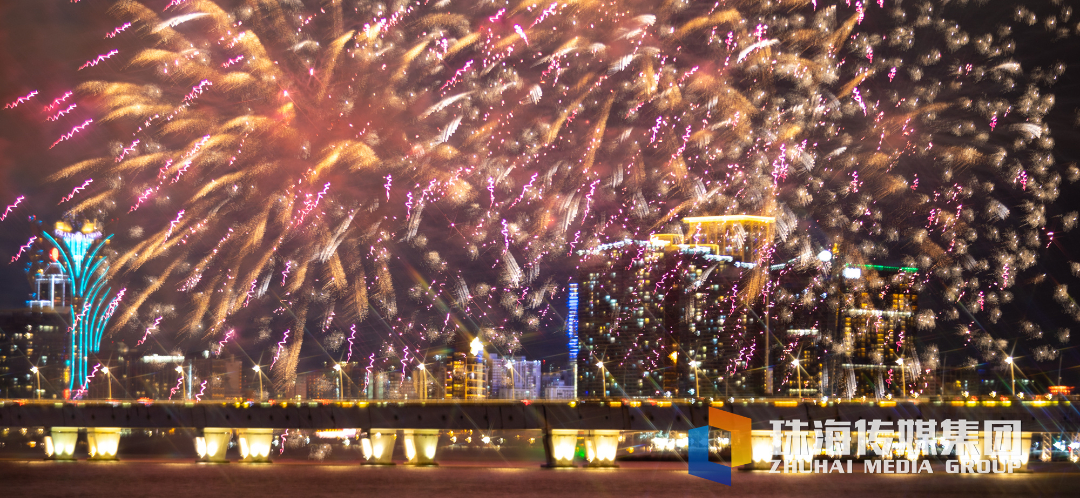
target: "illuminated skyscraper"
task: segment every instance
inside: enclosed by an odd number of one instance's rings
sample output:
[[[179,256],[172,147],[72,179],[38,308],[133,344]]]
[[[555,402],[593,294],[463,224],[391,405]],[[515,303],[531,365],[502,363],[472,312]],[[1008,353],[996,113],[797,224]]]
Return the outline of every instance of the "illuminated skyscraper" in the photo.
[[[97,352],[107,323],[116,309],[122,294],[111,298],[111,288],[106,288],[106,278],[109,268],[106,258],[99,253],[112,236],[104,237],[93,222],[84,222],[78,231],[66,222],[57,222],[54,229],[55,238],[46,231],[41,234],[57,251],[55,258],[71,285],[71,302],[67,309],[70,320],[70,346],[68,364],[71,374],[68,380],[68,389],[82,385],[90,372],[89,355]]]
[[[575,394],[577,391],[578,365],[577,363],[580,344],[579,341],[579,332],[578,328],[579,324],[578,314],[579,302],[579,283],[570,283],[568,294],[568,311],[566,324],[567,332],[569,360],[569,364],[573,374],[572,387]]]
[[[534,399],[541,397],[541,362],[536,360],[527,360],[523,357],[500,357],[492,353],[490,360],[490,365],[488,378],[491,390],[491,397],[497,399]]]
[[[913,383],[920,370],[917,366],[918,358],[913,349],[918,296],[913,289],[917,270],[913,268],[873,265],[850,265],[842,268],[843,301],[837,315],[837,352],[841,359],[838,380],[838,394],[847,397],[864,395],[880,397],[890,393],[896,396],[909,391],[901,387],[902,382]]]
[[[468,344],[468,351],[464,351],[462,345],[466,338],[465,334],[459,332],[456,350],[447,360],[445,387],[445,398],[480,400],[488,398],[488,384],[486,356],[483,345],[479,338],[474,338]]]
[[[758,269],[760,249],[772,239],[773,218],[752,216],[687,217],[687,235],[659,234],[646,241],[625,240],[600,246],[583,254],[578,312],[581,353],[578,362],[579,397],[716,396],[730,391],[743,392],[761,388],[760,383],[744,372],[763,365],[752,365],[754,361],[763,362],[767,355],[754,356],[753,352],[764,349],[767,322],[757,295],[766,279],[765,272]]]
[[[64,362],[68,348],[65,319],[55,311],[47,309],[26,309],[0,312],[0,398],[51,399],[62,398],[66,385]]]

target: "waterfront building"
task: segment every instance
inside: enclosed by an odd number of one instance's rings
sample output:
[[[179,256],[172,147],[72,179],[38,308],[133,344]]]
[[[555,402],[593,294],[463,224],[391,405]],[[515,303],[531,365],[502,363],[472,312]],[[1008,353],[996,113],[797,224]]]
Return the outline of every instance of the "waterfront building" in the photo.
[[[0,312],[0,398],[45,399],[65,399],[70,372],[65,363],[68,349],[66,318],[54,309],[46,307],[34,309],[23,309]]]
[[[491,397],[495,399],[534,399],[541,396],[541,362],[513,356],[503,357],[493,354],[490,357],[490,370],[489,375],[491,390]]]
[[[746,353],[767,348],[767,315],[755,297],[766,281],[765,269],[760,267],[759,249],[772,239],[773,218],[750,216],[684,218],[685,234],[658,234],[644,241],[624,240],[583,252],[579,280],[577,321],[580,349],[577,380],[579,397],[649,397],[712,396],[759,391],[765,385],[771,387],[769,376],[759,379],[744,373],[761,365],[751,364],[758,359]]]
[[[478,337],[474,338],[466,344],[467,336],[459,333],[455,351],[447,359],[445,378],[445,398],[450,399],[471,399],[475,400],[486,399],[490,396],[489,392],[487,358],[484,346]],[[467,348],[463,345],[467,344]]]
[[[186,357],[181,354],[150,354],[136,357],[128,364],[127,373],[127,389],[132,398],[167,399],[189,399],[190,382],[185,382],[186,378],[178,368],[186,372]]]
[[[626,240],[599,246],[583,252],[577,288],[576,331],[579,338],[578,395],[585,399],[595,396],[628,396],[726,398],[731,395],[808,394],[820,391],[822,379],[822,342],[818,324],[821,316],[814,299],[805,299],[810,288],[805,274],[795,270],[794,262],[772,266],[762,249],[772,241],[774,218],[761,216],[708,216],[684,218],[685,232],[654,234],[647,240]],[[800,312],[780,312],[772,307],[781,301]]]
[[[914,321],[918,306],[918,293],[914,290],[917,268],[874,265],[849,265],[842,268],[842,302],[837,313],[835,344],[837,354],[840,358],[837,385],[838,394],[845,397],[862,396],[882,397],[888,394],[895,396],[910,393],[920,372],[917,367],[918,358],[914,348],[915,330]]]

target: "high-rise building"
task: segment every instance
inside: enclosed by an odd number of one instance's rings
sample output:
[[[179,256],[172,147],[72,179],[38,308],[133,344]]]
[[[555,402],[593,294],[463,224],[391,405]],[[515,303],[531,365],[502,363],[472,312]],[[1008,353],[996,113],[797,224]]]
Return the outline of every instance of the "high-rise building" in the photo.
[[[433,365],[422,364],[413,369],[412,376],[413,390],[417,399],[425,400],[430,399],[441,399],[445,398],[445,366],[437,361]]]
[[[127,373],[127,389],[132,398],[167,399],[188,399],[188,388],[185,384],[186,377],[176,368],[186,372],[186,360],[184,354],[166,355],[150,354],[135,358],[128,364]]]
[[[767,364],[767,355],[753,354],[770,347],[768,315],[758,295],[769,280],[758,250],[773,239],[773,218],[753,216],[719,216],[684,219],[687,234],[658,234],[645,241],[623,240],[583,252],[579,279],[577,321],[580,349],[578,363],[578,397],[649,397],[682,396],[714,396],[771,390],[771,375],[756,377],[746,373]]]
[[[575,387],[576,377],[574,374],[576,368],[566,369],[542,373],[541,384],[543,392],[543,398],[559,400],[566,399],[573,399],[577,397],[577,391]]]
[[[918,358],[914,351],[915,315],[918,310],[918,295],[914,289],[917,268],[874,265],[848,265],[841,269],[843,292],[842,301],[836,315],[836,353],[840,361],[836,372],[837,394],[846,397],[861,395],[880,397],[889,394],[896,396],[911,390],[901,384],[912,385],[920,372],[916,365]]]
[[[488,361],[484,346],[478,337],[473,338],[469,343],[465,334],[459,333],[455,346],[455,351],[446,359],[445,382],[445,398],[450,399],[486,399],[490,397],[488,379]]]
[[[63,283],[61,303],[66,302],[66,288],[70,284],[71,294],[70,305],[65,308],[70,322],[70,338],[67,362],[71,372],[67,387],[74,391],[80,390],[91,373],[91,363],[95,361],[91,356],[98,352],[105,329],[115,309],[122,291],[113,294],[107,280],[109,266],[101,250],[110,240],[112,236],[104,236],[95,222],[86,221],[77,229],[67,222],[57,222],[52,236],[48,231],[41,231],[41,237],[52,246],[50,250],[51,263],[57,263],[68,283]],[[55,305],[57,301],[56,288],[58,277],[49,277],[50,299]],[[45,301],[41,283],[37,283],[36,298],[30,302],[41,303]],[[43,272],[43,277],[51,275]]]
[[[7,311],[0,313],[0,398],[49,399],[64,399],[70,373],[65,364],[68,348],[67,324],[63,316],[50,308]]]
[[[479,400],[488,398],[487,366],[483,354],[473,354],[456,352],[449,358],[446,370],[445,393],[446,398]]]
[[[527,360],[523,357],[502,357],[492,354],[490,358],[489,380],[492,398],[499,399],[534,399],[541,397],[541,361]]]
[[[201,358],[192,361],[194,365],[193,384],[195,392],[202,392],[200,399],[211,399],[218,400],[239,398],[242,394],[241,387],[242,378],[241,374],[242,362],[233,356],[229,355],[222,357]]]

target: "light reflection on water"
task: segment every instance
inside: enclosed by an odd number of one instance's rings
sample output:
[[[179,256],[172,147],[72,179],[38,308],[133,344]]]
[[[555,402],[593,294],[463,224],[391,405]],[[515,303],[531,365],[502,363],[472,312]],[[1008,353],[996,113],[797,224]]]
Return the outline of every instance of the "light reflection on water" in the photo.
[[[826,498],[910,495],[914,496],[1074,496],[1080,475],[1063,467],[1054,472],[1005,475],[871,475],[867,474],[777,475],[761,472],[735,472],[732,488],[687,475],[684,465],[673,462],[622,462],[619,469],[541,469],[533,461],[508,465],[504,462],[447,462],[435,467],[414,467],[408,466],[370,467],[351,464],[282,461],[272,464],[204,464],[143,460],[123,460],[106,465],[87,461],[65,464],[35,461],[0,461],[0,480],[3,496],[244,496],[419,496],[430,498],[493,496],[687,496],[805,496]]]

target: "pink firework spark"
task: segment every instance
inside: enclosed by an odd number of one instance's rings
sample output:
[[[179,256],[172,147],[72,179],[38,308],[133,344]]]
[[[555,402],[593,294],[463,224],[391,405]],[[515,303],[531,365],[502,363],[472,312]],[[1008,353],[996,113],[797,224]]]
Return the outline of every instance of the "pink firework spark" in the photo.
[[[140,142],[140,139],[135,139],[128,148],[126,146],[115,160],[117,162],[121,162],[126,155],[134,151],[137,147]]]
[[[543,11],[541,13],[532,24],[530,28],[541,22],[551,15],[555,13],[559,5],[558,2],[553,2]]]
[[[165,11],[174,6],[178,6],[181,4],[186,2],[188,0],[173,0],[169,2],[163,10],[164,11]]]
[[[365,379],[365,380],[370,379],[375,359],[375,353],[372,353],[369,358],[369,365],[365,369],[367,373]]]
[[[201,384],[200,387],[200,391],[195,397],[196,401],[201,401],[201,396],[204,394],[206,386],[208,381],[204,380]]]
[[[218,349],[218,354],[220,355],[224,348],[224,346],[228,340],[234,336],[234,330],[229,330],[224,337],[218,344],[219,348]]]
[[[330,182],[327,182],[324,186],[321,192],[320,192],[313,198],[312,194],[306,194],[306,199],[304,203],[305,207],[301,210],[299,218],[294,224],[297,225],[302,224],[307,215],[316,208],[321,200],[327,192],[330,186]]]
[[[857,87],[852,90],[853,97],[859,105],[864,114],[864,116],[867,115],[867,108],[858,88]]]
[[[212,86],[212,82],[208,80],[201,80],[197,85],[192,87],[192,91],[186,95],[182,102],[186,103],[192,101],[203,93],[206,87]]]
[[[48,121],[57,121],[61,117],[69,113],[78,105],[73,102],[70,106],[65,109],[60,111],[51,117],[47,118]]]
[[[287,261],[285,270],[282,273],[282,284],[280,285],[284,286],[287,279],[289,273],[291,269],[292,263],[291,261]]]
[[[129,213],[133,212],[141,206],[141,204],[160,188],[160,186],[158,187],[149,188],[141,194],[134,205],[130,208]]]
[[[131,22],[122,24],[124,25],[119,26],[109,33],[108,32],[105,36],[106,39],[110,39],[115,37],[125,30],[131,26]]]
[[[346,363],[352,360],[351,359],[353,348],[354,341],[356,333],[356,326],[357,325],[353,324],[350,329],[351,330],[351,334],[348,340],[349,344],[349,348],[347,352],[347,358]]]
[[[114,49],[106,53],[98,56],[94,59],[89,60],[77,69],[80,70],[84,69],[88,67],[93,67],[117,54],[118,54],[118,50]]]
[[[89,384],[91,380],[101,368],[103,364],[97,363],[89,375],[85,379],[78,391],[80,397],[86,393]]]
[[[25,197],[26,196],[19,196],[14,203],[8,206],[3,214],[4,215],[0,215],[0,221],[4,221],[10,212],[18,206]]]
[[[103,322],[107,322],[115,312],[120,302],[123,298],[126,292],[126,288],[122,288],[118,293],[116,297],[111,301],[105,313],[102,318]]]
[[[171,400],[176,391],[179,390],[183,382],[183,373],[181,372],[179,377],[178,378],[177,385],[171,389],[169,399]]]
[[[246,293],[244,302],[242,307],[247,307],[250,301],[251,296],[255,291],[258,280],[257,278],[253,279],[250,285],[249,291]]]
[[[14,101],[5,105],[4,109],[12,109],[34,97],[39,93],[36,89],[24,96],[18,98]]]
[[[167,241],[171,235],[177,224],[179,223],[185,212],[185,210],[180,210],[178,213],[176,218],[171,222],[168,230],[166,234],[165,239]]]
[[[288,338],[291,330],[286,330],[284,334],[283,338],[278,344],[278,348],[270,367],[271,371],[278,360]]]
[[[192,149],[185,153],[186,160],[182,164],[171,183],[175,183],[179,181],[181,177],[187,170],[190,166],[195,156],[201,149],[204,144],[210,139],[210,135],[206,135],[200,139],[200,141],[195,144]]]
[[[83,123],[74,127],[69,133],[63,135],[54,142],[49,148],[52,149],[58,144],[63,141],[68,140],[77,133],[85,129],[89,125],[93,122],[93,118],[88,119]]]
[[[79,325],[81,321],[89,310],[90,308],[85,302],[82,306],[80,314],[76,316],[75,320],[69,329],[69,332],[78,329]]]
[[[89,184],[93,182],[93,178],[89,178],[80,186],[74,188],[72,192],[69,195],[62,198],[58,205],[71,200],[78,193],[85,189]]]
[[[163,317],[159,315],[156,319],[152,325],[147,328],[145,332],[143,337],[137,342],[136,346],[139,346],[144,343],[153,331],[158,330],[158,327]]]
[[[32,236],[26,244],[20,247],[18,253],[11,258],[11,263],[13,263],[20,258],[22,253],[29,249],[32,245],[35,239],[36,238]]]
[[[49,105],[44,108],[44,112],[51,112],[57,107],[64,102],[73,95],[73,92],[67,91],[60,97],[56,99]]]
[[[440,89],[440,91],[444,90],[455,85],[460,75],[469,70],[472,65],[474,61],[470,59],[463,67],[458,70],[453,77],[446,82]]]
[[[227,68],[234,64],[239,62],[243,60],[245,56],[241,55],[237,57],[232,59],[227,60],[224,64],[223,62],[222,66],[223,68]]]

